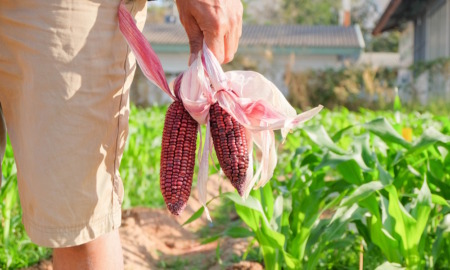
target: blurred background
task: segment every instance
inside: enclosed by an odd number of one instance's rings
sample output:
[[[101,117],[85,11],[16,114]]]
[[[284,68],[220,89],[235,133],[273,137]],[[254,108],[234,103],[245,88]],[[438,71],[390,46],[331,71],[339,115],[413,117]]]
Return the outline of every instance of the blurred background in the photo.
[[[290,133],[283,144],[280,133],[276,132],[277,164],[273,177],[264,187],[253,191],[245,202],[240,198],[215,162],[210,161],[208,187],[209,208],[213,222],[207,221],[197,194],[196,182],[198,169],[196,165],[192,190],[188,205],[180,217],[169,215],[161,194],[159,180],[162,133],[169,97],[149,82],[138,68],[132,87],[128,138],[120,169],[124,191],[121,233],[124,255],[125,269],[334,269],[450,269],[450,0],[243,0],[245,13],[243,31],[239,49],[233,61],[223,67],[227,70],[254,70],[263,74],[276,85],[296,108],[302,110],[322,104],[326,107],[315,117]],[[50,249],[36,246],[30,241],[21,222],[22,214],[17,188],[17,173],[12,146],[8,143],[2,169],[3,177],[0,195],[0,269],[52,270]],[[169,80],[187,69],[189,53],[188,41],[179,19],[174,1],[153,1],[148,3],[148,15],[144,33],[158,55]],[[213,151],[211,159],[218,161]]]
[[[429,109],[433,112],[447,113],[450,100],[450,70],[449,66],[450,48],[450,2],[445,0],[416,1],[360,0],[244,0],[244,27],[239,49],[234,59],[224,69],[256,70],[274,82],[293,104],[303,109],[320,103],[331,109],[336,106],[344,106],[353,110],[360,108],[383,109],[391,107],[396,90],[405,106],[419,110]],[[148,4],[148,15],[144,33],[158,55],[169,78],[173,78],[187,68],[189,50],[187,37],[180,22],[174,1],[155,1]],[[168,103],[170,99],[144,78],[138,70],[131,93],[133,103],[142,106]]]

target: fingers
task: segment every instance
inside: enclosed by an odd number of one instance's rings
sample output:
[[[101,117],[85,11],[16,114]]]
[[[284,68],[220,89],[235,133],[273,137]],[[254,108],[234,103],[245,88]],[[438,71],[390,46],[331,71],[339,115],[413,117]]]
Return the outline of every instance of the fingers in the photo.
[[[230,27],[228,17],[228,12],[225,5],[224,1],[219,5],[213,6],[207,10],[210,11],[203,13],[203,17],[197,21],[203,32],[205,42],[208,47],[215,56],[220,63],[224,62],[225,55],[225,51],[227,47],[225,44],[225,37],[230,31]]]
[[[198,24],[196,20],[192,14],[193,13],[189,5],[188,1],[176,1],[176,4],[179,11],[179,17],[188,37],[190,49],[190,55],[188,65],[191,65],[195,59],[199,51],[202,49],[203,33]]]
[[[198,54],[198,52],[202,49],[204,36],[203,37],[203,33],[196,22],[193,19],[188,22],[188,27],[184,26],[188,37],[190,49],[190,55],[188,64],[191,65],[192,63],[196,58]]]
[[[224,44],[225,48],[224,53],[224,59],[223,63],[227,63],[233,60],[234,56],[237,51],[238,47],[238,43],[241,35],[241,31],[238,31],[236,28],[235,30],[224,36]]]
[[[219,63],[224,63],[225,55],[225,48],[224,35],[218,35],[212,34],[209,32],[205,32],[204,38],[206,44],[211,51],[215,56]]]
[[[201,48],[204,40],[208,47],[216,57],[220,63],[226,63],[232,60],[237,50],[239,41],[242,31],[242,18],[243,8],[240,0],[228,0],[224,1],[218,0],[184,0],[182,1],[176,1],[180,15],[180,19],[187,33],[191,49],[191,56],[189,60],[189,65],[193,62],[197,53]]]
[[[224,59],[223,63],[227,63],[231,61],[234,57],[235,53],[237,52],[239,40],[242,34],[242,5],[239,0],[239,5],[235,11],[234,9],[230,18],[229,23],[229,32],[225,35],[224,40],[225,51],[224,55]]]

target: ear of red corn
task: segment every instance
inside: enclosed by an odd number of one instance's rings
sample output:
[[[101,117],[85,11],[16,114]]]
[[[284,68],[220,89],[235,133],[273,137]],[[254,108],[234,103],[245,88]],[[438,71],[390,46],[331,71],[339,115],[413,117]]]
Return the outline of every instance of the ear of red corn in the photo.
[[[249,164],[249,160],[245,128],[224,110],[220,107],[217,102],[210,107],[210,121],[211,135],[213,140],[214,146],[219,163],[224,173],[230,180],[232,184],[237,190],[242,197],[244,193],[244,187],[247,169]]]
[[[160,173],[160,188],[167,206],[170,212],[175,215],[179,215],[185,208],[190,195],[194,170],[197,134],[198,123],[194,120],[186,110],[180,101],[175,101],[170,105],[166,114],[163,133],[162,142]]]

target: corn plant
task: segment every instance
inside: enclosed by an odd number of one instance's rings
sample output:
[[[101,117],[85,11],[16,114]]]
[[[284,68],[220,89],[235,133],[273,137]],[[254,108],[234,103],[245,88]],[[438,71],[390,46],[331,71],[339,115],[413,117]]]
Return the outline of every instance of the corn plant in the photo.
[[[272,186],[253,192],[247,201],[240,200],[234,195],[226,195],[235,202],[237,213],[253,232],[261,250],[265,265],[269,269],[312,269],[325,267],[340,268],[339,257],[347,261],[343,264],[362,265],[368,269],[392,267],[405,267],[409,269],[419,269],[448,266],[449,223],[450,137],[441,132],[448,132],[450,127],[448,119],[428,117],[415,120],[409,117],[393,125],[383,117],[359,125],[352,119],[348,120],[340,117],[317,119],[318,125],[304,127],[296,139],[287,140],[286,147],[295,154],[286,154],[275,175],[283,176],[272,180]],[[415,130],[416,139],[411,143],[396,131],[415,121],[422,124]],[[331,137],[320,122],[329,122],[339,126]],[[363,255],[373,257],[364,264]],[[358,250],[361,242],[363,246],[363,251]],[[331,218],[326,216],[331,213]]]
[[[222,236],[250,238],[250,243],[258,243],[260,255],[267,269],[336,269],[357,268],[363,255],[363,268],[368,269],[395,267],[449,269],[450,231],[450,163],[449,146],[450,122],[448,117],[414,112],[406,114],[399,112],[361,110],[356,113],[343,108],[335,111],[324,110],[303,129],[294,131],[280,147],[281,151],[274,179],[262,189],[253,191],[248,200],[244,201],[234,192],[222,195],[235,204],[236,209],[244,224],[237,221],[218,235],[214,235],[205,241],[213,241]],[[159,190],[159,175],[161,140],[166,107],[139,108],[131,107],[129,136],[120,169],[125,188],[124,208],[140,205],[151,207],[164,207],[164,201]],[[21,213],[17,185],[17,177],[12,150],[8,143],[3,169],[3,179],[0,196],[0,269],[13,269],[26,267],[50,255],[50,250],[37,247],[27,237],[21,222]],[[202,207],[196,215],[201,216]]]
[[[120,168],[120,173],[123,180],[125,194],[124,197],[123,208],[129,208],[133,206],[143,205],[155,207],[160,207],[164,206],[164,200],[159,190],[160,156],[162,139],[162,135],[164,124],[164,118],[167,107],[163,107],[137,108],[132,105],[129,126],[129,134]]]

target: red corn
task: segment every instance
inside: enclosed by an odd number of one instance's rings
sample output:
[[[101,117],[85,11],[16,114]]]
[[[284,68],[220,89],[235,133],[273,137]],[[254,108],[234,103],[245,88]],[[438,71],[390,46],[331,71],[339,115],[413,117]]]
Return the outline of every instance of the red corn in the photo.
[[[186,110],[180,101],[175,101],[170,105],[166,114],[163,133],[161,149],[160,178],[160,188],[168,209],[173,215],[179,215],[185,208],[190,195],[194,170],[197,134],[198,123],[194,120]]]
[[[249,163],[249,159],[246,136],[245,129],[240,123],[236,121],[233,117],[220,107],[217,102],[210,107],[210,128],[216,154],[220,165],[225,174],[230,180],[232,184],[237,190],[240,195],[243,196],[244,190],[244,182],[246,177],[246,173]]]

